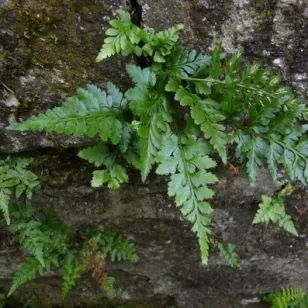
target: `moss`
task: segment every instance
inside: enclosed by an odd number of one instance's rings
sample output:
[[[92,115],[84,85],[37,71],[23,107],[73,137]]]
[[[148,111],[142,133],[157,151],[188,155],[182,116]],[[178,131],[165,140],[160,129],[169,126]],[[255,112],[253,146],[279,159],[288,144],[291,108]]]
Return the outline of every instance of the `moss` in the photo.
[[[103,5],[94,1],[83,1],[65,0],[61,1],[49,0],[10,0],[8,5],[0,10],[0,22],[5,30],[1,36],[3,47],[0,55],[9,55],[8,61],[1,61],[3,67],[1,75],[2,79],[15,93],[22,105],[28,106],[34,103],[46,102],[46,98],[41,96],[44,89],[44,94],[50,94],[48,100],[54,104],[64,93],[70,95],[74,93],[76,88],[90,82],[104,82],[105,78],[102,74],[100,67],[94,61],[100,47],[101,41],[98,37],[97,25],[101,23],[101,18],[107,13]],[[20,76],[27,76],[30,71],[35,72],[26,87],[20,83]],[[61,80],[53,79],[54,70],[61,73]],[[22,112],[17,112],[17,116],[22,116]],[[40,76],[40,69],[44,77]],[[13,37],[7,33],[13,33]]]

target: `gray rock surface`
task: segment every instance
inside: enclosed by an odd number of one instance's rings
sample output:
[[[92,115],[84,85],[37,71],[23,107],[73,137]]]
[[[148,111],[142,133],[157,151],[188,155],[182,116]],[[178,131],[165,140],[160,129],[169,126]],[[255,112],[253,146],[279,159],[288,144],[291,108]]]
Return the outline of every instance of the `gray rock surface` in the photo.
[[[0,154],[17,153],[35,157],[34,169],[42,181],[42,189],[34,195],[33,202],[45,209],[49,205],[54,206],[60,218],[76,228],[90,223],[102,228],[108,228],[127,236],[135,242],[141,260],[138,264],[120,263],[109,264],[109,272],[117,278],[117,300],[106,300],[104,292],[86,275],[66,301],[64,306],[141,307],[225,308],[238,307],[264,307],[260,300],[264,293],[274,291],[284,284],[308,288],[308,214],[299,215],[295,207],[304,208],[307,204],[308,191],[299,185],[286,204],[287,210],[294,218],[301,237],[295,239],[274,226],[251,226],[261,194],[273,194],[285,182],[273,183],[265,170],[260,175],[256,188],[250,188],[244,175],[235,178],[221,165],[218,170],[220,182],[215,189],[217,193],[213,202],[216,210],[213,216],[213,235],[220,240],[235,243],[241,260],[241,270],[234,270],[227,266],[214,247],[208,266],[201,265],[197,242],[188,225],[166,193],[166,179],[152,176],[146,184],[141,184],[139,175],[132,171],[130,184],[117,191],[90,188],[91,167],[76,157],[76,148],[93,143],[93,140],[35,133],[18,133],[5,130],[8,124],[57,105],[67,96],[72,95],[77,87],[91,82],[100,85],[112,80],[125,90],[128,83],[123,66],[134,59],[116,57],[98,65],[94,61],[103,39],[103,35],[110,19],[124,2],[108,0],[35,0],[0,0]],[[280,73],[285,81],[306,103],[308,98],[308,3],[304,0],[172,0],[142,0],[143,18],[146,25],[159,30],[180,22],[186,27],[181,39],[184,45],[208,52],[220,41],[228,53],[243,47],[246,62],[256,60]],[[2,221],[0,225],[0,292],[8,288],[12,277],[25,254]],[[16,292],[15,299],[24,299],[32,290],[39,295],[42,308],[61,304],[59,272],[54,272],[25,286]]]

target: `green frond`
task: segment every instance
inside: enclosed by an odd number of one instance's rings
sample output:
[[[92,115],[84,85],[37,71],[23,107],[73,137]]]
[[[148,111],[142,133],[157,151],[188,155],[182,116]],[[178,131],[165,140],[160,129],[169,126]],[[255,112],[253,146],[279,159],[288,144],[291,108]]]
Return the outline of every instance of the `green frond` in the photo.
[[[111,296],[112,296],[112,297],[116,295],[115,287],[114,286],[115,282],[115,278],[110,276],[107,276],[104,280],[103,287],[106,292]]]
[[[267,295],[263,298],[266,302],[270,303],[272,308],[303,308],[307,307],[308,301],[308,295],[307,291],[304,290],[299,288],[289,287],[282,287],[281,290],[274,293],[271,293]]]
[[[129,13],[119,9],[118,14],[118,19],[114,19],[109,22],[112,27],[108,29],[105,33],[107,37],[104,39],[104,43],[96,59],[96,62],[99,62],[103,60],[116,54],[122,53],[124,55],[135,54],[139,56],[142,54],[142,50],[138,45],[141,40],[146,40],[148,36],[146,29],[142,29],[133,24],[130,17]]]
[[[29,257],[20,267],[16,273],[13,279],[10,290],[9,291],[7,296],[9,296],[13,294],[21,285],[28,281],[32,280],[36,278],[38,274],[40,274],[44,272],[44,268],[42,266],[39,261],[32,257]]]
[[[230,244],[230,242],[226,247],[222,244],[220,242],[218,246],[219,250],[219,255],[225,259],[231,267],[235,268],[239,268],[238,255],[235,251],[236,246],[234,244]]]
[[[205,99],[200,98],[198,95],[188,92],[184,87],[180,86],[176,92],[175,99],[179,101],[182,106],[189,106],[191,110],[191,115],[196,125],[200,126],[201,129],[204,133],[205,138],[208,138],[211,144],[218,152],[224,163],[226,163],[227,159],[227,152],[226,148],[227,142],[227,137],[225,131],[225,126],[220,123],[227,118],[221,112],[219,103],[209,98]]]
[[[134,66],[128,66],[128,72],[136,84],[136,86],[126,92],[126,96],[129,102],[129,105],[134,114],[140,118],[143,124],[138,126],[137,133],[140,138],[140,154],[141,160],[140,167],[142,175],[142,181],[145,181],[155,161],[157,154],[161,147],[162,136],[164,131],[165,132],[169,130],[169,123],[172,120],[165,97],[161,93],[157,93],[154,88],[156,84],[156,75],[148,69],[144,69],[142,70]]]
[[[189,130],[179,134],[169,133],[164,136],[162,149],[159,153],[158,157],[160,164],[157,169],[157,173],[166,175],[171,174],[171,180],[169,184],[168,192],[169,196],[174,196],[176,204],[180,207],[183,214],[192,224],[192,231],[198,235],[201,252],[202,262],[206,264],[208,260],[209,246],[209,240],[208,235],[210,232],[210,221],[209,214],[213,211],[210,205],[206,200],[212,198],[214,194],[213,190],[207,186],[216,182],[218,177],[207,171],[217,165],[207,154],[209,149],[206,143],[202,140],[196,138]]]
[[[263,223],[267,224],[271,222],[277,224],[286,231],[298,237],[298,234],[295,227],[291,217],[285,212],[284,203],[284,199],[281,194],[277,198],[273,198],[266,196],[262,196],[262,203],[259,204],[259,208],[255,217],[252,224]]]
[[[237,149],[238,157],[243,157],[247,162],[246,166],[251,184],[255,182],[258,170],[262,166],[264,161],[267,160],[269,168],[274,179],[277,179],[278,166],[283,166],[287,172],[287,173],[291,180],[298,179],[306,186],[308,182],[308,141],[306,137],[302,136],[305,132],[303,128],[300,129],[284,136],[274,133],[267,134],[255,129],[244,130],[244,129],[236,131],[233,137],[234,142],[237,144]]]
[[[153,60],[156,62],[161,63],[166,61],[165,57],[171,53],[175,45],[179,38],[180,32],[184,27],[181,23],[175,26],[163,31],[156,33],[150,34],[149,40],[142,48],[143,54],[150,56],[154,56]]]
[[[39,188],[39,183],[38,179],[36,175],[30,171],[26,169],[33,159],[25,158],[14,158],[8,157],[6,160],[0,161],[0,209],[3,213],[7,224],[10,224],[9,209],[9,203],[12,193],[15,189],[15,195],[17,200],[24,192],[29,200],[32,196],[32,191]]]
[[[189,52],[181,46],[175,46],[172,50],[171,54],[166,58],[166,62],[163,65],[163,70],[168,70],[173,78],[180,77],[186,77],[194,75],[198,72],[199,69],[204,69],[210,65],[211,61],[211,56],[202,54],[197,52],[196,50],[192,50]]]
[[[121,184],[128,181],[128,176],[125,168],[120,165],[116,163],[117,153],[115,152],[110,152],[107,146],[104,143],[100,143],[95,146],[87,148],[79,152],[78,156],[94,164],[97,167],[104,166],[107,168],[104,170],[97,170],[93,172],[92,187],[99,187],[107,183],[107,186],[112,189],[118,189]]]
[[[71,254],[66,258],[65,258],[63,263],[62,270],[63,275],[62,292],[62,299],[64,299],[70,291],[76,284],[77,280],[81,277],[82,272],[85,270],[85,266],[79,262],[76,258],[76,255],[72,254]]]
[[[23,131],[43,131],[61,133],[76,136],[88,135],[92,137],[98,134],[104,142],[110,139],[113,144],[117,144],[121,141],[123,125],[122,120],[122,107],[126,105],[126,101],[122,95],[115,86],[108,84],[108,93],[102,91],[97,87],[93,85],[88,85],[86,89],[77,89],[77,96],[68,98],[61,107],[57,107],[49,110],[43,114],[37,116],[33,116],[29,119],[22,123],[18,123],[12,124],[9,128],[14,130]]]
[[[89,230],[88,235],[93,240],[98,243],[102,252],[110,256],[112,262],[116,261],[125,261],[138,262],[139,258],[136,252],[134,245],[126,239],[110,231],[99,231]]]

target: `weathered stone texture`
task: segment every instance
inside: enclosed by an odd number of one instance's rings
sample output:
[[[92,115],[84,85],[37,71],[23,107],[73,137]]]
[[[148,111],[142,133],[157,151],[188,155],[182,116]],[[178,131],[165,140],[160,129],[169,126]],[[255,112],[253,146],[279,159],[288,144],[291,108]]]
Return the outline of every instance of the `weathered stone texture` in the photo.
[[[252,220],[262,193],[271,194],[278,190],[284,182],[273,184],[265,170],[260,175],[256,188],[250,188],[244,175],[235,178],[221,166],[218,171],[220,181],[214,203],[216,210],[213,216],[213,236],[236,244],[241,260],[241,269],[237,271],[228,267],[213,249],[208,267],[201,265],[197,242],[187,223],[166,194],[166,179],[151,177],[146,184],[141,184],[139,175],[132,171],[130,184],[117,191],[89,188],[92,167],[75,157],[76,148],[95,142],[86,138],[73,138],[35,133],[18,133],[5,130],[8,124],[59,104],[65,97],[74,93],[76,88],[91,82],[102,85],[110,79],[124,89],[128,86],[124,65],[134,59],[117,57],[95,65],[95,57],[103,40],[103,34],[110,19],[124,2],[108,0],[35,0],[0,0],[0,154],[17,153],[35,156],[34,168],[42,181],[42,189],[34,195],[33,202],[44,209],[49,205],[54,206],[60,218],[76,228],[89,223],[102,227],[108,227],[131,238],[136,244],[141,260],[138,264],[115,263],[109,265],[109,272],[117,278],[117,290],[119,299],[110,301],[101,298],[106,294],[86,275],[69,297],[66,306],[89,305],[108,307],[172,307],[199,308],[264,307],[260,302],[261,296],[284,285],[292,285],[308,289],[307,214],[299,216],[295,207],[307,207],[307,191],[299,185],[287,203],[287,210],[294,218],[301,237],[297,238],[289,236],[275,226],[252,226]],[[147,26],[160,30],[182,21],[186,27],[181,39],[184,45],[208,52],[220,41],[228,53],[243,47],[246,62],[256,60],[275,69],[303,100],[308,100],[308,1],[290,0],[143,0],[143,19]],[[24,254],[2,221],[0,227],[0,290],[6,290]],[[39,295],[42,306],[61,305],[59,273],[55,272],[20,289],[15,298],[24,299],[28,292],[34,291]]]

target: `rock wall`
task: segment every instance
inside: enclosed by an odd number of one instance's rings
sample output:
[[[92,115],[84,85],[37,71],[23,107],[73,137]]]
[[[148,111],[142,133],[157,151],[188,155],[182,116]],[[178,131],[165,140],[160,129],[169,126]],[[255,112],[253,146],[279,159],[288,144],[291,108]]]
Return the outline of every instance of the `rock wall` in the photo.
[[[214,202],[213,233],[217,238],[236,244],[241,261],[241,270],[234,270],[227,266],[214,248],[208,266],[201,265],[197,242],[189,227],[166,193],[166,179],[153,176],[145,184],[141,184],[139,175],[131,171],[131,183],[116,191],[90,188],[91,167],[75,155],[79,147],[93,143],[93,140],[35,133],[17,133],[4,129],[9,123],[27,118],[31,115],[60,104],[63,98],[74,93],[76,88],[91,82],[102,85],[109,79],[124,89],[129,84],[123,66],[134,59],[116,57],[97,65],[94,60],[100,48],[108,21],[122,5],[122,1],[102,0],[0,0],[0,152],[2,156],[13,153],[35,157],[34,169],[42,181],[42,189],[34,195],[32,203],[44,208],[53,205],[61,219],[76,228],[88,223],[109,228],[134,240],[141,259],[138,264],[114,263],[109,265],[108,271],[117,278],[117,300],[106,299],[104,292],[86,275],[63,304],[60,297],[60,277],[58,272],[54,272],[21,288],[12,299],[14,308],[18,306],[14,300],[23,300],[32,290],[39,296],[41,307],[61,306],[144,307],[222,308],[237,307],[264,307],[260,300],[264,293],[276,291],[282,284],[308,288],[307,214],[299,216],[295,207],[307,207],[307,190],[296,183],[296,192],[288,199],[287,210],[294,218],[301,237],[295,239],[274,226],[252,226],[252,220],[262,193],[273,194],[284,182],[273,183],[265,169],[260,175],[256,188],[250,188],[244,175],[235,178],[221,166],[218,171],[220,182],[215,189],[217,193]],[[142,0],[144,24],[157,29],[163,29],[181,21],[186,27],[181,39],[183,44],[208,53],[220,40],[227,53],[243,47],[246,62],[256,60],[280,73],[287,84],[304,100],[308,100],[308,2],[303,0],[174,0]],[[26,253],[19,247],[3,221],[0,221],[0,292],[8,289],[12,277]]]

